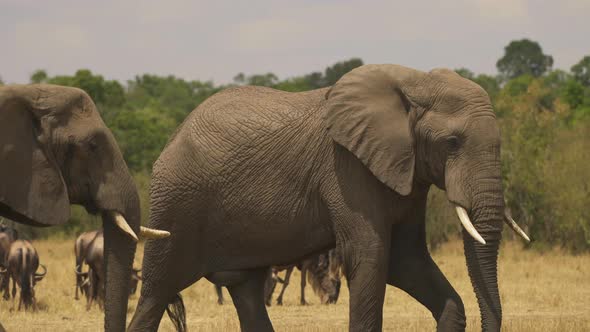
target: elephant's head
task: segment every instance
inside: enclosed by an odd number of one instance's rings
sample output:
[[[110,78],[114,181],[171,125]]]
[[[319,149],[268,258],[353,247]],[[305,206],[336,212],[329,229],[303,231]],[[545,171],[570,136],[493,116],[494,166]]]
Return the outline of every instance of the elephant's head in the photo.
[[[81,89],[50,85],[9,85],[0,88],[0,214],[19,222],[35,226],[49,226],[64,224],[70,217],[70,204],[82,204],[91,214],[102,214],[105,239],[105,257],[107,269],[107,301],[105,311],[105,326],[107,330],[124,331],[132,264],[137,240],[136,234],[140,231],[140,211],[138,195],[134,182],[112,133],[104,124],[91,98]]]
[[[484,330],[500,330],[502,314],[497,279],[497,256],[504,219],[504,208],[500,156],[500,131],[488,95],[481,87],[449,70],[437,69],[427,73],[396,65],[367,65],[358,68],[343,76],[327,93],[327,107],[326,120],[330,136],[360,159],[379,180],[401,195],[408,195],[416,188],[433,184],[446,191],[449,201],[454,204],[464,229],[463,238],[469,273],[479,303]]]

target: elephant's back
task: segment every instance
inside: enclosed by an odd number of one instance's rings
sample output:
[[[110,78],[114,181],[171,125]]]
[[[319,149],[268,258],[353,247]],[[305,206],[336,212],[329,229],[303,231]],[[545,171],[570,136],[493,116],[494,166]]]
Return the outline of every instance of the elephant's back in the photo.
[[[227,130],[226,134],[238,127],[250,129],[253,133],[259,130],[270,131],[290,125],[318,111],[318,107],[324,99],[327,88],[295,93],[282,91],[266,87],[252,86],[243,86],[226,89],[212,96],[205,101],[190,114],[185,127],[193,133],[203,132],[214,127],[218,130]]]
[[[322,117],[322,107],[327,89],[319,89],[305,92],[291,93],[265,87],[251,86],[244,86],[226,89],[210,97],[193,110],[172,136],[155,164],[154,169],[174,164],[181,159],[192,159],[192,165],[200,164],[205,167],[215,164],[230,162],[241,151],[246,153],[250,150],[260,149],[262,145],[278,140],[286,143],[293,135],[313,128],[307,122],[314,122],[318,124]],[[185,158],[178,158],[181,153]],[[195,158],[203,162],[195,162]],[[209,157],[213,159],[205,161]]]

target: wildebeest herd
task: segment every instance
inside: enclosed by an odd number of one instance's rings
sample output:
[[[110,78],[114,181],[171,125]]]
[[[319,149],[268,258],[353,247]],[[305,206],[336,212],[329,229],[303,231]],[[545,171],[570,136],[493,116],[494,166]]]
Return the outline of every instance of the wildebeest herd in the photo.
[[[31,308],[35,312],[37,308],[34,288],[37,282],[41,281],[47,273],[47,268],[39,262],[39,255],[30,241],[19,239],[18,231],[14,228],[1,223],[0,228],[0,289],[3,293],[3,300],[13,299],[14,304],[19,297],[18,310]],[[323,304],[336,303],[339,295],[342,274],[341,269],[341,256],[333,249],[305,259],[297,264],[282,266],[273,266],[269,271],[265,289],[265,299],[267,306],[271,305],[272,296],[277,284],[282,284],[282,288],[276,300],[277,305],[282,305],[284,292],[289,283],[292,272],[296,266],[301,272],[301,305],[307,305],[304,291],[308,280]],[[75,262],[75,300],[79,300],[79,294],[86,296],[86,309],[90,310],[93,303],[97,302],[100,308],[104,309],[105,270],[104,265],[104,236],[102,230],[97,230],[82,233],[76,238],[74,246]],[[138,283],[141,279],[140,269],[133,268],[130,283],[130,295],[136,294]],[[218,304],[224,304],[221,286],[215,285],[218,296]],[[286,274],[283,279],[279,275],[283,270]],[[12,279],[12,293],[8,287]],[[21,292],[17,297],[17,285]],[[88,268],[84,271],[85,264]]]

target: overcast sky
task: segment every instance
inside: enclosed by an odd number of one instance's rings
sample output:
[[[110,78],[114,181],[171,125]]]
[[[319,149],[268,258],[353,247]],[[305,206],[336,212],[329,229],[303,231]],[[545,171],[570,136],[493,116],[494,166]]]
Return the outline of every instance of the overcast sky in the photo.
[[[352,57],[360,57],[367,63],[395,63],[424,70],[440,67],[466,67],[477,73],[496,73],[495,63],[502,56],[504,47],[512,40],[526,37],[539,42],[546,53],[554,57],[554,67],[568,69],[585,55],[590,55],[590,0],[529,1],[511,0],[379,1],[296,0],[276,1],[255,0],[233,1],[207,1],[173,0],[160,1],[92,0],[0,0],[0,76],[6,83],[26,83],[34,69],[46,69],[49,75],[72,74],[79,68],[87,68],[108,78],[124,81],[142,73],[165,75],[171,74],[188,79],[212,80],[216,83],[228,83],[239,71],[248,74],[273,72],[282,78],[308,73]]]

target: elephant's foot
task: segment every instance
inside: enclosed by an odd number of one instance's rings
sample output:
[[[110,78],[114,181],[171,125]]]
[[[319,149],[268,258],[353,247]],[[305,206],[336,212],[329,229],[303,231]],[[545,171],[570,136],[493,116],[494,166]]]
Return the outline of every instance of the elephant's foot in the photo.
[[[464,311],[462,310],[462,306],[458,306],[456,303],[449,299],[446,303],[443,311],[437,323],[437,331],[465,331],[466,325],[466,319]]]

